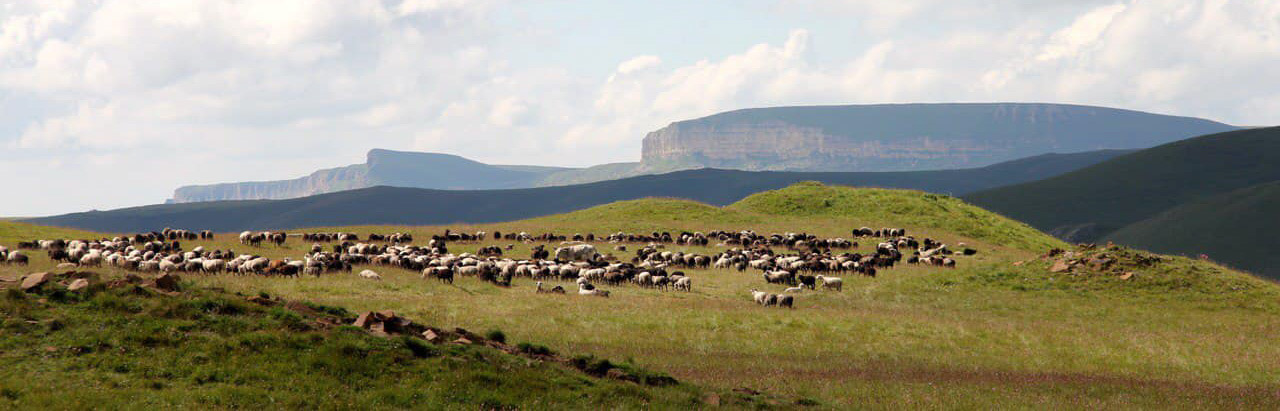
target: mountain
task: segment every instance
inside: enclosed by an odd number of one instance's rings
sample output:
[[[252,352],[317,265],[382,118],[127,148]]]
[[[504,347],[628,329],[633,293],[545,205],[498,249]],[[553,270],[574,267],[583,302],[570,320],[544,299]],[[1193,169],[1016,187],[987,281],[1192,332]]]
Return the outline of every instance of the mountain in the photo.
[[[231,231],[266,227],[278,229],[355,224],[439,224],[507,221],[571,211],[616,201],[649,197],[672,197],[690,199],[716,205],[728,204],[755,192],[780,188],[801,181],[818,181],[831,184],[915,189],[946,194],[958,194],[1055,175],[1122,154],[1119,150],[1070,154],[1052,154],[975,169],[909,172],[863,173],[813,172],[756,172],[710,169],[692,170],[567,186],[503,190],[440,190],[381,186],[282,200],[252,200],[167,204],[104,211],[95,211],[26,220],[39,224],[118,232],[148,231],[168,226]]]
[[[1019,220],[1070,241],[1096,241],[1123,227],[1150,218],[1180,205],[1251,186],[1280,180],[1280,127],[1268,127],[1207,135],[1135,152],[1052,178],[973,193],[964,197],[970,202]]]
[[[1107,236],[1106,240],[1163,253],[1194,256],[1204,254],[1215,260],[1274,279],[1280,280],[1280,239],[1275,233],[1280,232],[1280,180],[1235,190],[1183,204],[1152,217],[1124,227]]]
[[[308,176],[291,180],[188,186],[176,189],[171,202],[296,198],[316,194],[382,185],[440,189],[505,189],[580,184],[651,174],[702,168],[787,171],[907,171],[972,168],[1046,153],[1145,148],[1191,136],[1236,129],[1229,125],[1198,119],[1107,108],[1053,104],[974,104],[909,104],[757,108],[733,111],[676,123],[647,135],[643,141],[643,162],[605,164],[584,168],[507,165],[489,165],[448,154],[403,152],[377,149],[370,151],[366,163],[318,171]]]
[[[1237,129],[1236,127],[1203,119],[1172,116],[1111,108],[1058,104],[1024,103],[960,103],[956,104],[892,104],[756,108],[731,111],[697,119],[677,122],[647,135],[643,142],[642,162],[646,168],[655,170],[706,167],[754,170],[829,171],[899,171],[975,167],[1051,152],[1075,152],[1105,149],[1135,149],[1146,148],[1194,136]]]
[[[219,184],[181,187],[174,191],[173,203],[209,201],[259,199],[281,199],[301,197],[316,194],[383,185],[443,189],[494,189],[530,187],[545,176],[570,170],[562,167],[488,165],[454,155],[435,153],[410,152],[375,149],[368,152],[366,163],[318,171],[308,176],[292,180]]]

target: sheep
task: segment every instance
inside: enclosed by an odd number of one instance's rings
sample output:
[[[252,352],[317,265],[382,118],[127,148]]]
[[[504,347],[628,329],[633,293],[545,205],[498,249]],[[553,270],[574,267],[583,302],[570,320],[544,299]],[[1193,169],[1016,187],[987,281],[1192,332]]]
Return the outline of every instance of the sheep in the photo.
[[[565,294],[564,288],[560,286],[556,286],[549,290],[543,288],[543,283],[540,281],[536,283],[536,288],[535,293],[546,293],[561,294]]]
[[[10,252],[5,261],[10,264],[28,265],[29,259],[26,255],[17,250],[13,250],[15,251]]]
[[[690,292],[691,290],[691,280],[688,276],[677,279],[674,285],[675,290],[679,291],[683,291]]]
[[[604,297],[609,297],[609,291],[598,289],[593,287],[587,288],[591,284],[586,284],[584,285],[579,285],[579,295],[590,295]]]
[[[799,293],[803,291],[803,287],[792,287],[788,288],[786,288],[783,293]]]
[[[794,282],[794,276],[789,272],[780,270],[780,271],[767,272],[763,274],[763,277],[767,283],[774,284],[790,284]]]
[[[377,273],[371,270],[365,270],[361,271],[358,275],[362,278],[376,280],[382,280],[381,276]]]
[[[780,307],[794,308],[793,303],[794,297],[790,295],[777,295],[777,306]]]
[[[827,277],[820,275],[816,276],[817,280],[822,282],[824,289],[833,289],[836,291],[842,291],[842,279],[837,277]]]
[[[750,290],[753,299],[756,303],[761,305],[765,304],[768,293],[754,289]]]
[[[768,293],[765,297],[764,307],[768,307],[777,305],[778,295],[770,293]]]

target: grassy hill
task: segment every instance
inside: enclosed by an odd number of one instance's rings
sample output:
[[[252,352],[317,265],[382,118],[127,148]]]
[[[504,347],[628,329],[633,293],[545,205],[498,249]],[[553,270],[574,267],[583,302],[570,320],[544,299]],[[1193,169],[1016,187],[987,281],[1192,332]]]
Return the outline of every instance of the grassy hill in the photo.
[[[1280,231],[1280,181],[1245,188],[1187,203],[1121,229],[1109,235],[1104,239],[1158,252],[1191,255],[1205,254],[1216,260],[1275,279],[1280,279],[1280,253],[1280,237],[1273,234]]]
[[[24,315],[3,311],[5,327],[21,327],[54,343],[23,336],[18,350],[0,349],[4,373],[2,399],[54,398],[44,403],[74,407],[77,403],[48,394],[77,382],[86,368],[92,388],[67,397],[113,404],[140,396],[146,403],[203,406],[260,406],[254,386],[277,387],[301,374],[296,388],[279,388],[277,403],[326,408],[362,404],[373,407],[467,407],[490,398],[480,392],[497,386],[492,402],[534,408],[688,408],[712,391],[727,401],[733,389],[746,388],[825,407],[843,409],[963,408],[968,409],[1066,408],[1278,408],[1280,357],[1280,289],[1275,284],[1204,261],[1149,255],[1125,249],[1070,250],[1081,255],[1108,256],[1132,276],[1084,269],[1055,273],[1048,270],[1060,257],[1040,257],[1056,240],[952,199],[929,194],[802,184],[753,196],[723,208],[683,200],[649,199],[612,203],[579,211],[513,222],[443,226],[365,226],[317,228],[371,233],[409,232],[421,239],[448,229],[604,234],[618,230],[755,230],[762,232],[804,231],[822,236],[844,236],[855,226],[905,226],[916,236],[970,244],[979,254],[958,257],[958,269],[905,265],[881,271],[876,278],[844,275],[844,291],[801,292],[794,310],[762,308],[751,302],[747,289],[781,292],[781,286],[765,285],[757,273],[714,269],[686,270],[694,281],[693,292],[666,292],[627,285],[610,288],[610,299],[535,294],[530,279],[519,279],[508,289],[462,276],[452,285],[420,280],[419,273],[372,265],[384,281],[368,281],[349,274],[293,278],[221,275],[187,275],[189,289],[279,297],[357,312],[390,309],[417,321],[447,329],[502,330],[510,341],[536,341],[565,356],[590,354],[673,376],[685,385],[656,389],[593,382],[583,389],[559,382],[578,378],[554,368],[523,368],[485,350],[458,354],[475,360],[417,359],[395,340],[357,343],[406,362],[343,380],[314,365],[332,349],[350,353],[346,334],[300,345],[292,352],[266,342],[261,355],[252,349],[259,339],[288,341],[270,311],[243,320],[205,312],[203,319],[165,319],[152,309],[104,321],[80,321],[110,303],[69,303],[84,313],[39,311],[65,303],[23,298]],[[140,371],[153,360],[111,349],[76,355],[70,348],[89,344],[56,336],[58,327],[124,341],[141,332],[163,342],[154,362],[175,361],[154,374]],[[247,248],[223,233],[217,239],[186,244],[297,259],[311,244],[291,240],[283,247]],[[53,236],[37,227],[0,221],[0,245]],[[229,339],[242,367],[196,364]],[[0,266],[0,280],[53,266],[39,253],[30,267]],[[223,381],[200,387],[188,367],[208,367]],[[465,252],[506,241],[449,244],[452,252]],[[667,245],[665,250],[716,253],[724,248]],[[201,328],[246,323],[247,334]],[[506,255],[524,258],[533,244],[517,243]],[[196,340],[181,353],[164,343]],[[868,253],[876,242],[863,240],[853,251]],[[612,402],[598,394],[627,389]],[[124,388],[119,392],[95,388],[114,382]],[[606,242],[597,244],[603,250],[627,256]],[[585,395],[582,403],[558,401],[573,395]],[[329,391],[303,403],[306,393]],[[974,230],[973,225],[994,225],[991,231]],[[454,387],[456,397],[433,387]],[[43,345],[55,346],[56,354],[42,353]],[[547,403],[535,402],[539,392],[546,392]],[[102,268],[104,278],[122,274]],[[735,407],[768,406],[757,401]]]
[[[11,409],[134,408],[392,408],[605,408],[686,407],[696,404],[710,391],[684,384],[654,386],[596,377],[558,363],[534,360],[485,345],[431,344],[411,336],[376,337],[357,327],[330,326],[316,319],[350,322],[356,316],[338,307],[263,299],[271,306],[247,302],[245,296],[196,286],[178,296],[169,296],[132,285],[109,289],[102,285],[86,292],[70,293],[49,286],[40,294],[28,294],[9,288],[0,299],[0,317],[6,337],[0,341],[0,403]],[[621,363],[622,369],[644,378],[654,374]],[[736,400],[732,394],[724,394],[725,402]]]
[[[970,202],[1075,241],[1094,241],[1124,227],[1188,202],[1258,184],[1280,180],[1280,126],[1207,135],[1164,145],[1122,156],[1082,169],[1044,180],[981,191],[963,196]]]
[[[463,191],[381,187],[353,190],[285,200],[232,201],[157,205],[98,212],[77,213],[29,220],[40,224],[83,228],[104,231],[139,231],[168,226],[233,231],[267,227],[278,229],[328,225],[379,224],[435,224],[508,221],[571,211],[616,201],[649,197],[677,197],[718,205],[728,204],[759,191],[781,188],[799,181],[820,181],[832,184],[907,188],[946,193],[960,193],[1052,175],[1085,166],[1119,154],[1113,151],[1070,154],[1053,154],[975,169],[924,172],[882,173],[833,173],[757,172],[705,169],[637,177],[579,185],[510,190],[473,190]]]

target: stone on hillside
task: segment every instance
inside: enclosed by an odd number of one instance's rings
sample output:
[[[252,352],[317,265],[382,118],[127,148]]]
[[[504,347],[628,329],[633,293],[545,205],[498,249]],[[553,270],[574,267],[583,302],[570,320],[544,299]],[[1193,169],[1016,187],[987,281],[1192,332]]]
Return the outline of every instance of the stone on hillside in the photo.
[[[138,284],[143,282],[142,278],[136,274],[132,273],[126,273],[123,278],[128,283],[134,284]]]
[[[1050,269],[1050,272],[1055,273],[1059,273],[1067,271],[1071,268],[1069,264],[1064,260],[1057,260]]]
[[[75,292],[87,288],[90,284],[88,280],[83,278],[74,280],[70,283],[68,287],[68,291]]]
[[[428,329],[422,333],[423,338],[429,342],[435,343],[439,341],[441,337],[437,333],[432,330]]]
[[[367,329],[371,327],[373,322],[377,322],[374,312],[370,311],[364,313],[360,315],[352,325],[358,327]]]
[[[61,263],[56,266],[57,269],[73,269],[78,267],[78,265],[74,263],[66,262],[62,263]]]
[[[52,277],[51,273],[45,272],[31,274],[24,277],[20,286],[22,291],[28,291],[41,286],[49,281]]]
[[[1122,280],[1127,280],[1133,277],[1135,273],[1133,272],[1127,272],[1119,277]]]
[[[178,291],[180,287],[178,283],[182,280],[177,274],[167,273],[163,273],[155,278],[155,287],[162,290],[169,291]]]

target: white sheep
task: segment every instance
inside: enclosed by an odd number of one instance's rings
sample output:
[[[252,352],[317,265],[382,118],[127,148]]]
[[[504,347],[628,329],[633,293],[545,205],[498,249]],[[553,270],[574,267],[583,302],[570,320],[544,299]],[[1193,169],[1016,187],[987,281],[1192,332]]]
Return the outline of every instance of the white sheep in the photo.
[[[688,277],[682,277],[675,281],[674,288],[678,291],[682,291],[691,292],[691,279]]]
[[[362,278],[376,280],[382,280],[381,276],[377,273],[371,270],[367,270],[360,271],[359,276]]]
[[[838,277],[827,277],[820,275],[816,276],[816,280],[821,281],[823,284],[824,289],[833,289],[836,291],[842,291],[842,279]]]
[[[784,293],[799,293],[803,291],[803,287],[792,287],[784,289]]]

